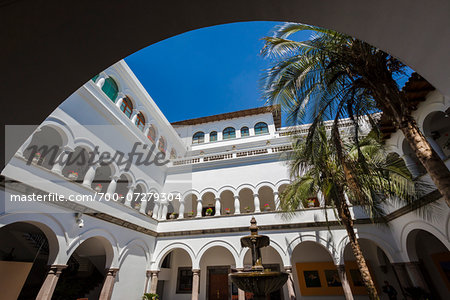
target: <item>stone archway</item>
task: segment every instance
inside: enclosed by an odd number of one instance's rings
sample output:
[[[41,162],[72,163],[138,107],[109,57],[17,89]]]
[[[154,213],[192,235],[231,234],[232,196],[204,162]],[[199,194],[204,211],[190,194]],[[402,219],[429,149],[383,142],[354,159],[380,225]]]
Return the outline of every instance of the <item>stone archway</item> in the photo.
[[[58,250],[52,248],[46,235],[39,227],[27,222],[16,222],[0,228],[0,264],[1,288],[4,299],[11,299],[15,298],[24,299],[35,299],[45,280],[48,269],[48,262],[51,251]],[[56,254],[52,253],[53,257]]]

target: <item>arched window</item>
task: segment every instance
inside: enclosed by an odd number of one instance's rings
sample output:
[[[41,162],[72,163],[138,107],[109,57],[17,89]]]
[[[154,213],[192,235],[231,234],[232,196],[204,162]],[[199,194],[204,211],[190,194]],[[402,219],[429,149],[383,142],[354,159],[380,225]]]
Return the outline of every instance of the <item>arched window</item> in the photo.
[[[249,136],[249,128],[247,127],[242,127],[241,130],[241,135],[242,137],[247,136]]]
[[[236,137],[235,133],[235,129],[232,127],[228,127],[223,130],[223,138],[224,140],[227,139],[235,138]]]
[[[156,141],[156,130],[154,126],[155,125],[150,125],[147,136],[154,144]]]
[[[102,90],[114,103],[118,94],[118,87],[116,83],[112,78],[108,77],[109,78],[106,78],[104,83],[102,87]]]
[[[217,140],[217,131],[212,131],[210,134],[210,142],[216,142]]]
[[[158,148],[160,151],[165,153],[167,145],[166,144],[165,138],[161,136],[159,140],[158,147]]]
[[[268,126],[267,124],[263,122],[260,122],[256,124],[254,128],[255,129],[255,133],[256,135],[261,134],[269,133],[268,132]]]
[[[142,132],[144,129],[145,123],[145,119],[142,113],[141,112],[137,115],[136,119],[135,124]]]
[[[133,110],[133,106],[131,102],[128,98],[124,98],[120,108],[126,116],[127,115],[130,119]]]
[[[196,132],[193,136],[192,144],[199,144],[204,142],[204,136],[205,136],[204,132]]]

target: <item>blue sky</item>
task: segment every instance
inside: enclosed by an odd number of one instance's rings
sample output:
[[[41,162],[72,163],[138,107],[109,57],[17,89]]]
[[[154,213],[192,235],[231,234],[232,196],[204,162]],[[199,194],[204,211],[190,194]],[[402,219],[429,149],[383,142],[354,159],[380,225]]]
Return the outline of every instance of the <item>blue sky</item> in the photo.
[[[176,36],[147,47],[129,56],[125,60],[160,108],[170,122],[257,107],[263,105],[259,92],[259,80],[261,71],[267,67],[268,61],[259,56],[259,52],[263,44],[261,38],[270,34],[271,28],[280,23],[274,22],[245,22],[222,25],[200,29]]]
[[[214,26],[191,31],[168,39],[147,47],[129,56],[125,60],[170,122],[258,107],[264,105],[259,92],[261,72],[268,67],[269,62],[260,56],[259,52],[263,45],[262,37],[271,35],[271,30],[280,22],[264,22],[245,22]],[[296,33],[295,39],[304,40],[309,38],[309,33]],[[401,87],[408,77],[406,77],[398,81]]]

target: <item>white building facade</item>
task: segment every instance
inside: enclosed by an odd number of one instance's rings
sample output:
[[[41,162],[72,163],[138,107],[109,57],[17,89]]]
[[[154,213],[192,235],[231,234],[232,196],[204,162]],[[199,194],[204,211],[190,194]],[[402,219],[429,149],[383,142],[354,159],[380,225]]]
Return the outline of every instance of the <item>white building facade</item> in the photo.
[[[319,200],[313,200],[310,207],[301,209],[290,219],[278,210],[280,193],[290,183],[286,155],[291,148],[290,132],[307,133],[307,126],[282,129],[279,107],[265,107],[182,121],[170,124],[126,64],[121,61],[93,78],[74,93],[39,126],[17,152],[2,172],[1,194],[4,211],[0,216],[1,283],[9,290],[8,299],[65,299],[64,297],[96,299],[141,299],[145,292],[157,293],[161,299],[252,299],[251,295],[237,289],[228,279],[228,273],[248,268],[251,262],[250,252],[240,246],[240,238],[248,233],[251,217],[255,216],[261,233],[270,236],[270,246],[262,250],[263,263],[267,269],[287,271],[291,276],[284,287],[271,295],[269,299],[343,299],[342,283],[350,285],[355,298],[367,298],[344,229],[329,210],[327,219]],[[389,208],[388,225],[371,224],[360,208],[352,207],[357,234],[380,295],[388,299],[382,289],[385,279],[403,296],[409,287],[420,287],[436,299],[446,299],[450,292],[450,209],[435,191],[419,201],[426,209],[426,217],[407,207]],[[434,91],[427,91],[426,100],[420,103],[414,113],[415,118],[434,148],[449,167],[450,143],[449,99]],[[400,132],[392,132],[385,142],[389,149],[402,157],[413,175],[429,179],[414,157]],[[30,146],[45,146],[56,145],[54,156],[63,163],[52,164],[48,154],[30,151]],[[140,154],[129,164],[112,161],[111,156],[128,156],[134,150]],[[46,201],[24,201],[26,195],[47,196]],[[342,121],[342,131],[351,126]],[[66,201],[51,201],[57,195]]]

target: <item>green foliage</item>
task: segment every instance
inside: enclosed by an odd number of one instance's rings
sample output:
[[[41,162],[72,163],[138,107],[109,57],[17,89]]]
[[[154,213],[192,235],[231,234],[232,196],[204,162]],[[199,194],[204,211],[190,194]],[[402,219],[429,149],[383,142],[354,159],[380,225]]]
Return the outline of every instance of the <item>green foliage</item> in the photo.
[[[413,181],[410,174],[401,158],[394,155],[388,155],[374,132],[357,141],[340,141],[342,147],[343,161],[337,154],[335,141],[320,123],[316,130],[305,139],[299,138],[294,138],[293,150],[289,157],[292,182],[280,196],[282,210],[288,212],[288,216],[300,208],[306,207],[308,198],[322,195],[324,207],[339,208],[343,198],[341,194],[345,192],[351,204],[358,205],[364,209],[370,218],[377,220],[382,220],[384,215],[383,206],[386,202],[404,202],[409,203],[415,200],[418,187]],[[350,169],[353,176],[353,182],[348,182],[344,173],[344,164]]]
[[[158,300],[159,298],[158,294],[149,293],[145,293],[143,297],[141,298],[144,300]]]

